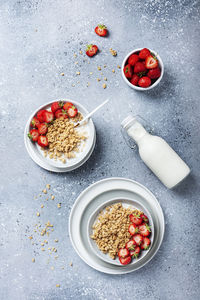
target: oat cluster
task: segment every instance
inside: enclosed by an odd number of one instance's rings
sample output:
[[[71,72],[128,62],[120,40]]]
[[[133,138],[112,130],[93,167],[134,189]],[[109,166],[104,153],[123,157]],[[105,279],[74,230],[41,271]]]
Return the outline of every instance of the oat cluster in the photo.
[[[76,122],[80,121],[82,118],[82,114],[78,113],[77,117],[73,119],[73,123],[71,120],[67,119],[61,118],[54,120],[52,124],[49,126],[48,131],[46,135],[49,143],[48,149],[44,149],[44,153],[46,157],[48,154],[50,158],[53,159],[57,160],[58,159],[64,163],[66,163],[66,158],[73,158],[77,155],[74,153],[79,152],[79,147],[82,141],[86,139],[84,135],[79,133],[76,128],[74,128],[74,122]]]
[[[108,253],[111,258],[115,259],[118,252],[120,248],[124,248],[126,243],[131,239],[131,235],[128,231],[128,228],[131,223],[129,216],[131,214],[138,213],[140,214],[141,212],[135,209],[123,207],[121,203],[118,203],[113,205],[106,207],[105,211],[100,212],[97,220],[93,226],[93,234],[91,237],[96,243],[99,249],[104,253]]]

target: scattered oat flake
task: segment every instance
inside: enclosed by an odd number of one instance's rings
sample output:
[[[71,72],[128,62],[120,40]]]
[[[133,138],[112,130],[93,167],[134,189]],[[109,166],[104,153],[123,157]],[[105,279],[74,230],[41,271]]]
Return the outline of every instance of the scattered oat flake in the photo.
[[[76,72],[77,75],[81,75],[80,74],[79,70],[78,72]]]
[[[44,246],[44,243],[41,243],[41,246]]]
[[[116,67],[119,69],[121,69],[121,66],[119,65]]]
[[[108,66],[104,65],[104,69],[105,68]]]
[[[64,73],[59,74],[62,76],[64,76]]]
[[[54,270],[54,267],[51,267],[51,270]]]
[[[104,89],[108,86],[104,83],[103,86]]]
[[[104,77],[104,80],[107,81],[107,77]]]
[[[53,196],[52,194],[51,199],[54,200],[55,198],[54,194]]]
[[[56,287],[60,287],[60,284],[56,284]]]
[[[77,57],[77,54],[73,53],[75,54],[72,56]]]
[[[58,203],[57,206],[59,208],[61,208],[61,203]]]
[[[72,87],[75,87],[75,84],[72,84]]]
[[[44,208],[44,205],[42,203],[41,208]]]
[[[97,78],[98,83],[101,79],[99,78]]]
[[[40,249],[43,251],[45,251],[45,249],[43,248]]]
[[[80,50],[79,53],[82,54],[84,53]]]
[[[49,189],[50,189],[51,185],[50,184],[46,184],[46,188]]]
[[[76,61],[75,64],[78,64],[78,61]]]
[[[45,188],[43,191],[44,194],[47,194],[47,190]]]
[[[115,73],[115,70],[113,68],[112,72]]]
[[[71,261],[69,265],[72,266],[73,266],[73,263]]]
[[[101,67],[100,66],[96,67],[99,69],[97,70],[101,70]]]
[[[29,239],[32,240],[34,238],[31,236],[29,236]]]
[[[88,73],[91,75],[94,73],[92,72]]]
[[[58,239],[53,240],[56,242],[58,242]]]
[[[56,259],[59,257],[57,256],[53,257]]]
[[[32,258],[32,262],[35,262],[35,258]]]
[[[112,49],[111,47],[109,50],[112,55],[115,56],[117,55],[117,51]]]
[[[36,214],[39,218],[40,214],[38,211]]]

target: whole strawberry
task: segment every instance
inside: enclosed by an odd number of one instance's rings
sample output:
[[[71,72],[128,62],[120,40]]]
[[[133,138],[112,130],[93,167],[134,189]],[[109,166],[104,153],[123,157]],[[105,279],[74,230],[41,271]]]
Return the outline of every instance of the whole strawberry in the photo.
[[[99,24],[95,29],[95,33],[100,36],[103,37],[105,37],[106,36],[108,31],[107,32],[107,27],[105,25],[101,24]]]

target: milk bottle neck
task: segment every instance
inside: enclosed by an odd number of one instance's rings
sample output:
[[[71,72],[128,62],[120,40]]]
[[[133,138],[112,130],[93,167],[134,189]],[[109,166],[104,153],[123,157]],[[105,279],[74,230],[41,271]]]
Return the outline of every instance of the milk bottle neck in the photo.
[[[126,129],[129,136],[134,139],[137,144],[145,137],[149,136],[149,134],[146,130],[142,125],[142,124],[137,121],[136,118],[132,117],[127,123],[124,127]]]

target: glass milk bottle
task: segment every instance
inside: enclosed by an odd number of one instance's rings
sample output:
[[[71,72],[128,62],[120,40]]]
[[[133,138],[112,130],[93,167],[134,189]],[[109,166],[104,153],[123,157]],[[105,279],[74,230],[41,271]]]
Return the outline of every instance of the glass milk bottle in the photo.
[[[130,115],[123,120],[121,124],[123,128],[134,141],[136,142],[139,149],[139,153],[141,158],[144,162],[166,187],[170,189],[177,185],[180,182],[190,173],[190,169],[182,159],[178,155],[167,143],[167,142],[160,137],[156,136],[150,134],[137,119],[137,118],[132,115]]]

